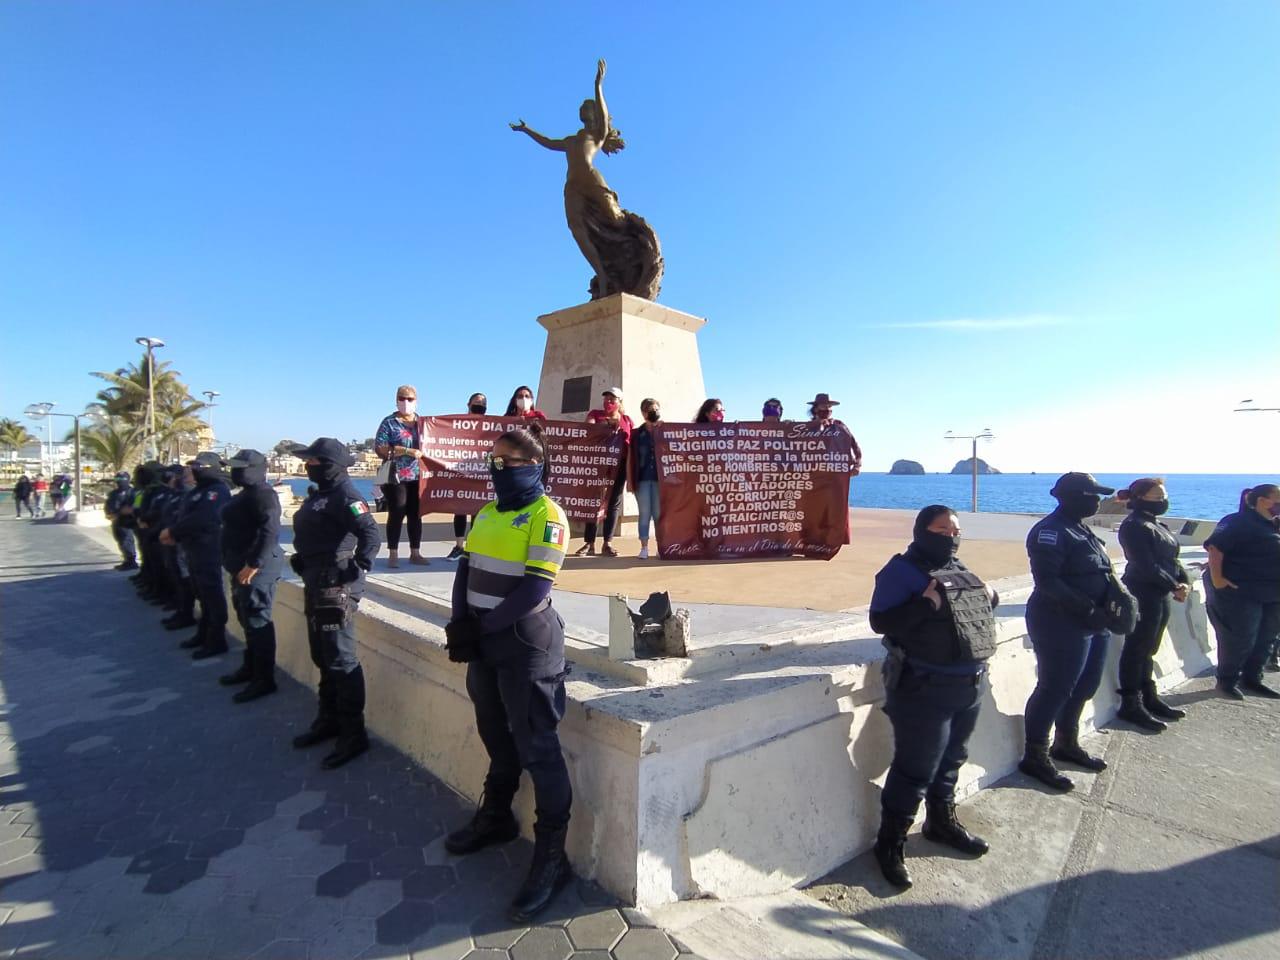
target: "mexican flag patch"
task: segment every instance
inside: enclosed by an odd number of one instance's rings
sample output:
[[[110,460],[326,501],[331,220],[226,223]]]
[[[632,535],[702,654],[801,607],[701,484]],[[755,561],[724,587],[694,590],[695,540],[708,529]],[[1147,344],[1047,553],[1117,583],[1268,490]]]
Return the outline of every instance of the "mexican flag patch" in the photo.
[[[353,515],[358,516],[369,513],[369,509],[367,505],[364,501],[354,501],[349,504],[349,509]]]
[[[558,523],[548,522],[545,527],[543,542],[552,545],[563,548],[566,544],[567,532],[564,526]]]

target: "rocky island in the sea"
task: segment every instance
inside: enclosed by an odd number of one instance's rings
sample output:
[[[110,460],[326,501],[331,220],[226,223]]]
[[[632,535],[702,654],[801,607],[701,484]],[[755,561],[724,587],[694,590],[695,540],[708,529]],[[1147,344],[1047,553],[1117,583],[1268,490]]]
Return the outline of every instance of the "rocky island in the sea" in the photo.
[[[904,459],[899,459],[893,463],[889,472],[892,475],[925,475],[925,470],[923,465],[916,461]]]
[[[962,474],[967,475],[972,473],[973,469],[973,458],[966,458],[957,462],[957,463],[950,472],[954,475]],[[977,473],[981,475],[995,475],[1000,474],[1000,471],[992,467],[980,458],[976,458],[977,468]]]

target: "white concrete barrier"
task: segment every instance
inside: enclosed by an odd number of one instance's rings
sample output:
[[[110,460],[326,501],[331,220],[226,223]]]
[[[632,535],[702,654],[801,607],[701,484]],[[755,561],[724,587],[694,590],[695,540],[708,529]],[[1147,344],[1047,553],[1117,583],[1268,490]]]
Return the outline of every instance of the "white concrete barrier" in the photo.
[[[576,798],[568,848],[575,868],[618,896],[643,907],[695,896],[736,897],[775,892],[818,877],[871,845],[878,820],[879,791],[891,757],[891,731],[882,710],[881,643],[856,611],[838,625],[762,645],[751,657],[732,645],[724,657],[702,657],[696,669],[637,663],[612,676],[590,669],[600,654],[584,650],[568,681],[569,707],[561,732]],[[384,591],[361,602],[356,628],[369,691],[368,726],[472,800],[479,797],[487,761],[476,731],[462,667],[447,661],[440,608]],[[961,797],[1011,773],[1022,753],[1022,709],[1035,681],[1035,664],[1022,617],[1031,582],[1026,577],[1000,582],[999,645],[991,664],[991,687],[959,782]],[[1189,603],[1177,606],[1157,662],[1161,688],[1211,667],[1214,643],[1197,587]],[[282,581],[275,609],[281,668],[312,685],[317,676],[308,654],[299,583]],[[1106,677],[1084,723],[1098,726],[1112,718],[1118,702],[1114,690],[1120,639],[1113,640]],[[517,809],[527,833],[532,819],[532,792],[526,778]]]

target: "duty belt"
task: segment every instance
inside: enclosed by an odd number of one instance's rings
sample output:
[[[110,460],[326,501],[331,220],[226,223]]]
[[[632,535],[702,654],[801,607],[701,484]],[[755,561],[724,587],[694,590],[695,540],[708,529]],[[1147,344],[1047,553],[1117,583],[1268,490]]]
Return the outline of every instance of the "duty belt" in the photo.
[[[551,606],[551,598],[547,597],[520,618],[521,619],[544,611]],[[473,615],[478,617],[490,612],[497,607],[487,610],[469,606],[470,611]]]
[[[929,665],[917,660],[908,659],[907,666],[911,672],[919,674],[927,674],[930,683],[942,685],[978,686],[989,668],[983,663],[976,672],[971,674],[965,674],[946,672],[935,669],[930,669]]]

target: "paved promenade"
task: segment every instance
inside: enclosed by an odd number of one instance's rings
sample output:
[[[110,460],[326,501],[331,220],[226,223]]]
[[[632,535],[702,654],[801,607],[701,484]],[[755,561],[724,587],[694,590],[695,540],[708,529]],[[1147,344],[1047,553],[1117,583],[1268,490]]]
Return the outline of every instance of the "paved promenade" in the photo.
[[[231,656],[195,664],[175,646],[184,636],[159,628],[160,611],[137,600],[124,574],[110,570],[119,557],[73,526],[0,519],[0,957],[335,960],[414,957],[418,960],[608,960],[674,960],[682,948],[635,911],[621,909],[590,883],[574,882],[536,928],[513,927],[502,916],[527,867],[532,847],[526,840],[464,859],[450,858],[441,847],[445,830],[469,817],[470,806],[434,777],[384,744],[336,773],[319,770],[323,749],[295,752],[289,742],[313,717],[314,696],[284,675],[279,695],[236,707],[215,678],[233,665]]]

